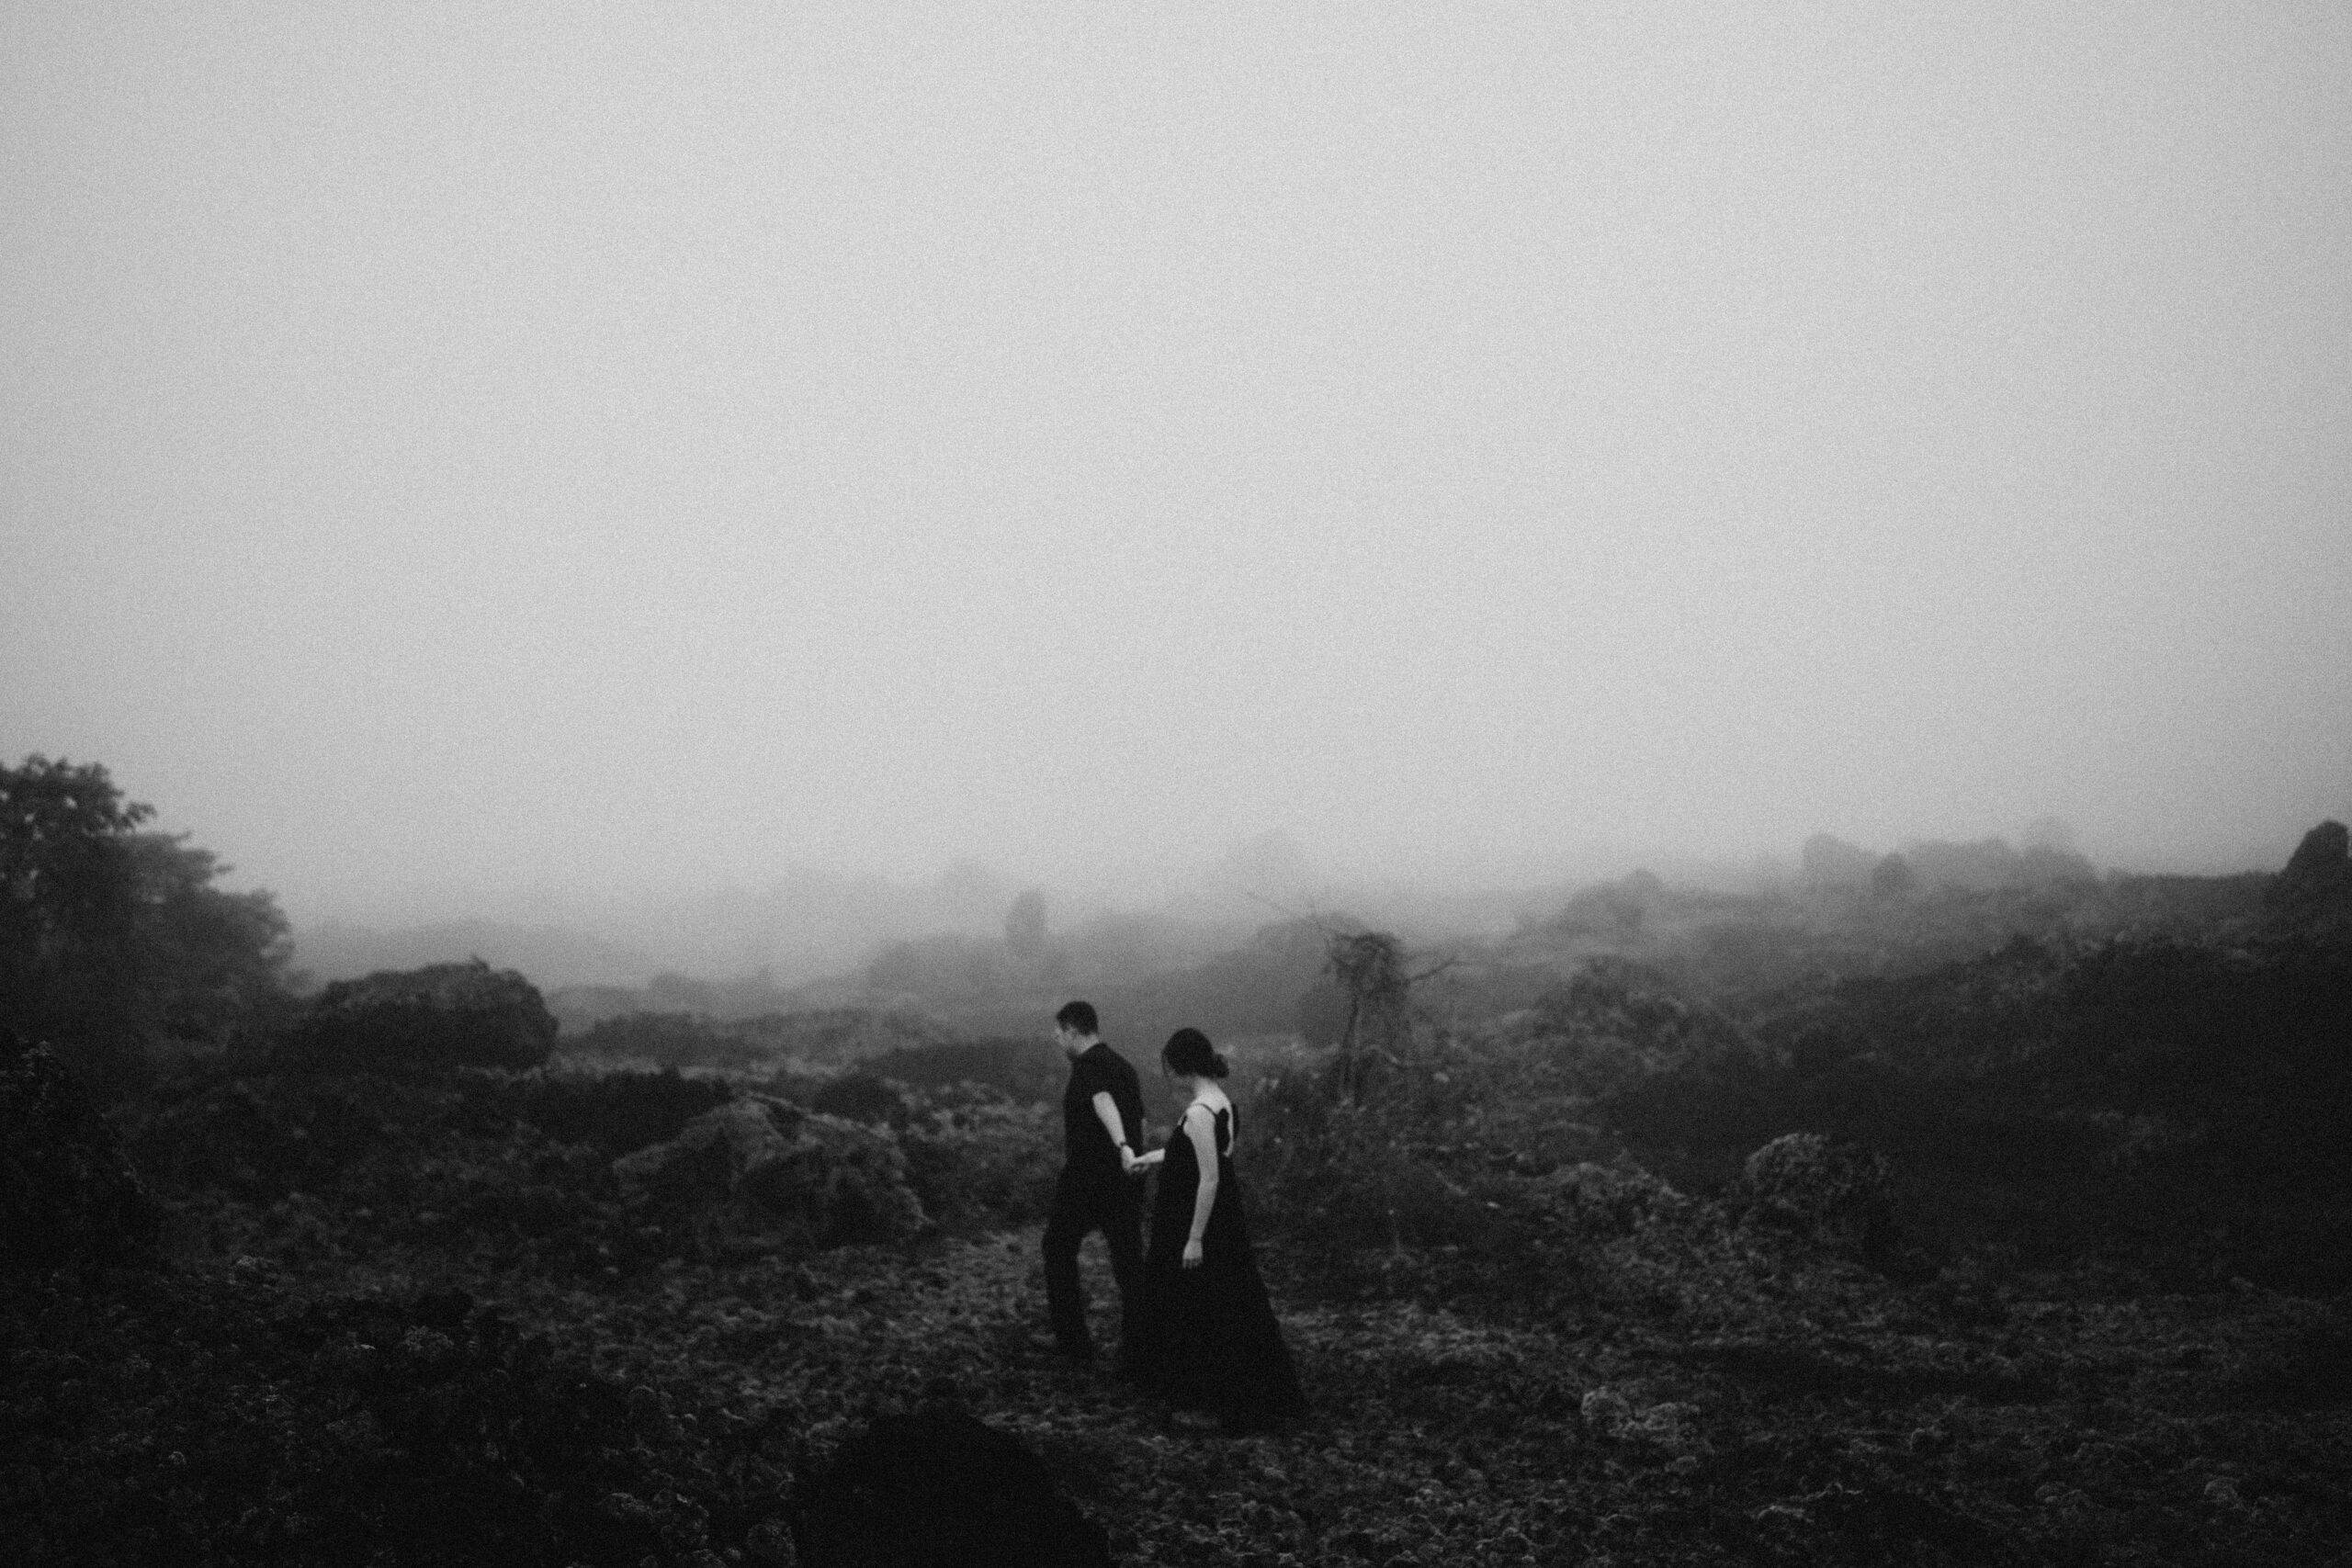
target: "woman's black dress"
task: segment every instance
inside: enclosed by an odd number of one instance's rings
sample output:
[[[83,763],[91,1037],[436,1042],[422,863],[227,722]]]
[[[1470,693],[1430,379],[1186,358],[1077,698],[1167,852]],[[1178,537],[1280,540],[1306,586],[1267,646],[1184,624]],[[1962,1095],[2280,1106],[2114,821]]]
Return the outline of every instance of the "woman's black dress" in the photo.
[[[1232,1428],[1261,1427],[1304,1411],[1304,1396],[1255,1261],[1243,1194],[1231,1157],[1234,1122],[1229,1110],[1214,1112],[1219,1180],[1203,1238],[1203,1261],[1191,1270],[1181,1266],[1195,1205],[1200,1168],[1193,1143],[1181,1123],[1167,1143],[1155,1192],[1138,1331],[1128,1345],[1129,1370],[1137,1382],[1182,1406],[1216,1412]]]

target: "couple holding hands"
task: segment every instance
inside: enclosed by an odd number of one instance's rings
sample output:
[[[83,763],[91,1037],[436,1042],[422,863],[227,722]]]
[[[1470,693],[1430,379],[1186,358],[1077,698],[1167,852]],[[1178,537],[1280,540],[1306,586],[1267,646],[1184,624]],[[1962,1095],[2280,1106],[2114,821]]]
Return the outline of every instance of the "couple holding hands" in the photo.
[[[1215,1415],[1228,1431],[1261,1430],[1304,1410],[1304,1397],[1255,1262],[1244,1201],[1232,1160],[1237,1114],[1222,1086],[1228,1066],[1202,1032],[1186,1027],[1171,1034],[1161,1054],[1163,1070],[1190,1095],[1174,1132],[1162,1148],[1139,1153],[1144,1122],[1140,1086],[1133,1066],[1100,1038],[1098,1015],[1089,1003],[1072,1000],[1056,1014],[1057,1039],[1071,1065],[1064,1097],[1065,1157],[1043,1244],[1048,1308],[1056,1348],[1076,1360],[1091,1359],[1077,1264],[1080,1243],[1091,1230],[1104,1234],[1121,1301],[1121,1371],[1129,1380],[1181,1407]],[[1143,1176],[1158,1168],[1148,1250],[1142,1238]]]

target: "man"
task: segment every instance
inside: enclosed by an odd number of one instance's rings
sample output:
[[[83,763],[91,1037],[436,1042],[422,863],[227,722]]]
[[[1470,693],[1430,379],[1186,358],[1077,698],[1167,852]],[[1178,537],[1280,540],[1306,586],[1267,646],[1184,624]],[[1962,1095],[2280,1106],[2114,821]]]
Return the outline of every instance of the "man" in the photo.
[[[1123,1333],[1136,1309],[1142,1272],[1140,1168],[1135,1145],[1142,1136],[1143,1111],[1138,1077],[1130,1064],[1100,1039],[1097,1011],[1086,1001],[1071,1001],[1059,1010],[1055,1019],[1057,1042],[1071,1064],[1064,1097],[1065,1157],[1043,1244],[1048,1309],[1055,1346],[1060,1353],[1079,1361],[1092,1359],[1078,1269],[1078,1253],[1086,1234],[1100,1229],[1106,1240],[1121,1303]]]

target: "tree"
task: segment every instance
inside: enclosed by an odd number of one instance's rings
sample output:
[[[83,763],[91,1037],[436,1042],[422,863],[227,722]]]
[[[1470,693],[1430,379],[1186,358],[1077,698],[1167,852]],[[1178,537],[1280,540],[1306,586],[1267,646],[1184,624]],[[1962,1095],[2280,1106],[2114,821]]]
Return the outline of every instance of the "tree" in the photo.
[[[1034,966],[1043,960],[1046,953],[1047,925],[1046,898],[1041,889],[1032,887],[1020,894],[1012,903],[1004,918],[1003,925],[1006,945],[1012,956],[1023,964]]]
[[[1858,886],[1869,882],[1874,865],[1869,852],[1827,833],[1816,833],[1805,840],[1801,852],[1804,879],[1809,884],[1824,886]]]
[[[1375,1060],[1394,1062],[1410,1033],[1407,1008],[1410,981],[1403,972],[1401,947],[1395,937],[1380,932],[1332,934],[1328,939],[1326,966],[1348,998],[1348,1010],[1335,1066],[1340,1100],[1355,1101],[1363,1096]]]
[[[1909,862],[1900,853],[1890,852],[1879,861],[1871,872],[1871,884],[1873,894],[1881,898],[1900,899],[1908,896],[1916,889],[1918,878]]]
[[[112,1032],[126,999],[117,980],[127,971],[137,899],[129,840],[134,828],[153,814],[151,807],[123,801],[102,765],[53,761],[35,753],[17,769],[0,768],[0,1007],[27,1032],[87,1036]]]
[[[230,869],[212,852],[186,843],[186,834],[140,833],[129,840],[136,903],[131,939],[131,970],[142,987],[142,1010],[150,1026],[168,1037],[213,1042],[278,1022],[288,1003],[287,969],[292,953],[288,922],[268,892],[230,893],[211,885]]]
[[[130,905],[128,866],[119,851],[124,835],[153,814],[152,807],[123,801],[102,765],[51,761],[35,753],[19,769],[0,768],[0,940],[12,962],[50,966],[127,935]]]
[[[71,1066],[112,1087],[124,1087],[146,1043],[166,1037],[220,1042],[242,1029],[274,1023],[286,999],[287,922],[268,893],[230,894],[211,885],[226,870],[211,852],[185,843],[186,836],[136,831],[153,810],[124,799],[104,767],[35,755],[15,769],[0,767],[0,1010],[28,1036],[50,1039]]]

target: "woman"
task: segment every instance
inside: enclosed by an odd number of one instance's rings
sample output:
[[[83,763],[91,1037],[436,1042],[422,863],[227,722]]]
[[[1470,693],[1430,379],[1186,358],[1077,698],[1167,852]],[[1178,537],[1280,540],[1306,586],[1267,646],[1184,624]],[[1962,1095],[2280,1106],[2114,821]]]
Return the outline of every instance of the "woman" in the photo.
[[[1164,1071],[1188,1089],[1191,1099],[1165,1146],[1134,1162],[1160,1165],[1140,1296],[1143,1311],[1128,1352],[1128,1370],[1136,1382],[1182,1407],[1213,1412],[1229,1431],[1259,1430],[1305,1409],[1303,1394],[1255,1262],[1242,1192],[1231,1158],[1236,1117],[1231,1102],[1218,1082],[1230,1069],[1204,1034],[1188,1027],[1171,1034],[1161,1054]]]

